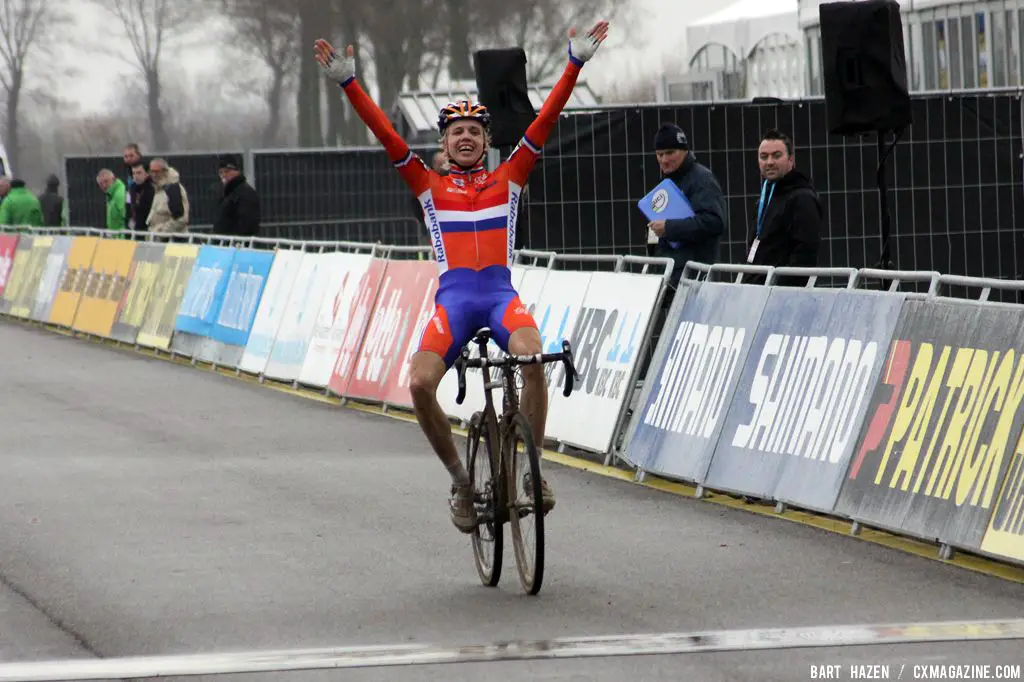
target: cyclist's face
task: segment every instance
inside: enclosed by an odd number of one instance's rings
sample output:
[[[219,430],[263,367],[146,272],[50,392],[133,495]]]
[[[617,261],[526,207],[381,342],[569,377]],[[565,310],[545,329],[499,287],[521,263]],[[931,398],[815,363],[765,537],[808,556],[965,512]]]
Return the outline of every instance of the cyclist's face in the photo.
[[[485,142],[484,128],[481,124],[475,121],[454,122],[447,130],[446,149],[449,158],[461,166],[469,167],[475,164],[480,158],[484,150]]]

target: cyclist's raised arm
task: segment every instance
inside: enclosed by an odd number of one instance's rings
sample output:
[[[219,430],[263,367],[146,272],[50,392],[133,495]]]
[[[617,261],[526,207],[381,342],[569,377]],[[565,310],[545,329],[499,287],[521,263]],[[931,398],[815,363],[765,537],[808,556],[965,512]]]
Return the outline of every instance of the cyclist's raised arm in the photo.
[[[391,124],[386,115],[361,86],[355,77],[354,49],[350,44],[347,48],[347,56],[342,58],[326,40],[318,39],[314,47],[316,60],[326,76],[340,86],[359,116],[384,147],[389,158],[411,189],[418,195],[428,188],[430,171],[424,162],[412,152],[405,140],[401,137]]]
[[[583,38],[577,39],[575,29],[570,29],[568,61],[561,76],[542,106],[537,118],[533,121],[526,131],[523,138],[509,157],[510,178],[518,184],[523,184],[527,176],[532,169],[559,116],[571,94],[583,65],[592,58],[597,49],[607,36],[609,23],[605,21],[599,21]]]

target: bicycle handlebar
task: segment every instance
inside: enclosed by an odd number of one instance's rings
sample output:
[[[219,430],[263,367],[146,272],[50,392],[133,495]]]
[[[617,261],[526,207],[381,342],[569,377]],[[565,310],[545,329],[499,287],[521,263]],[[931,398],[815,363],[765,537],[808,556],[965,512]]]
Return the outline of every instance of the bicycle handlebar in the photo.
[[[568,340],[562,340],[562,352],[558,353],[527,355],[516,355],[508,354],[498,359],[492,359],[485,357],[468,359],[468,347],[464,347],[462,352],[455,362],[458,381],[458,392],[455,403],[461,405],[465,398],[466,387],[465,372],[467,368],[500,367],[520,365],[543,364],[554,362],[562,362],[565,373],[565,385],[563,389],[563,396],[568,397],[572,392],[575,380],[579,378],[574,365],[571,346]]]

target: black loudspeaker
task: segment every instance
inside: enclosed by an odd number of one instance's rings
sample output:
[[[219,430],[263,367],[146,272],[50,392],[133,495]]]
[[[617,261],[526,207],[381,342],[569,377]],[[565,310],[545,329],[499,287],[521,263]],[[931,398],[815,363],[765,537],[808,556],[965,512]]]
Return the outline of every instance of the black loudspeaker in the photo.
[[[909,126],[912,120],[903,32],[899,4],[892,0],[864,0],[853,2],[833,2],[822,4],[819,11],[821,36],[822,67],[829,129],[833,134],[848,135],[879,131],[894,131]]]
[[[529,97],[526,73],[526,54],[522,48],[481,50],[474,53],[474,67],[480,102],[487,107],[492,117],[491,130],[492,141],[495,147],[508,147],[517,144],[536,115]]]

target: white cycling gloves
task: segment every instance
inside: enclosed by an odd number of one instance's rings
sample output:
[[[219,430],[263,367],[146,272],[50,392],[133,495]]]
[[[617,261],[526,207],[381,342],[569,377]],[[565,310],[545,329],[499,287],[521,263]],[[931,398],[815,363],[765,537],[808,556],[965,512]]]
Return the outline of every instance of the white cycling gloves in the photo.
[[[328,57],[325,64],[320,64],[321,71],[330,79],[340,86],[355,76],[355,60],[354,56],[343,56],[336,51],[332,51]]]
[[[569,44],[569,56],[579,61],[584,63],[590,60],[594,56],[600,44],[595,35],[588,34],[571,38]]]

